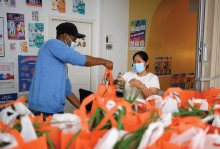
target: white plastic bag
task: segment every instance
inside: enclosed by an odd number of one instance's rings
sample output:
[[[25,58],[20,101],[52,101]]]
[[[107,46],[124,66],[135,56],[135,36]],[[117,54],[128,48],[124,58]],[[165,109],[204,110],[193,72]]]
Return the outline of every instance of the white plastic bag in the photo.
[[[168,96],[164,99],[164,104],[161,110],[162,110],[164,114],[169,113],[169,112],[172,113],[178,112],[179,113],[178,105],[176,100]]]
[[[206,134],[209,128],[207,128],[204,132],[204,130],[200,128],[193,127],[178,135],[176,133],[172,134],[172,136],[170,138],[169,142],[174,143],[185,146],[188,146],[194,148],[203,148],[204,146]],[[190,140],[190,144],[189,142]]]
[[[4,143],[2,142],[9,143],[9,144],[4,147],[1,147],[1,149],[4,149],[16,147],[18,144],[15,138],[9,133],[1,133],[0,131],[0,144]]]
[[[19,114],[18,112],[13,110],[11,107],[12,106],[7,106],[9,107],[5,107],[5,109],[3,109],[0,113],[0,121],[1,119],[4,123],[5,124],[7,125],[14,122],[16,118]]]
[[[153,96],[149,96],[149,97],[145,99],[148,100],[146,101],[155,100],[155,107],[156,107],[161,109],[163,105],[164,102],[163,101],[162,97],[158,95],[151,95]]]
[[[177,102],[178,107],[182,106],[181,105],[181,101],[179,95],[179,93],[175,92],[174,93],[170,93],[168,96],[173,99],[174,99],[174,96]]]
[[[94,149],[112,149],[116,143],[118,139],[119,135],[119,130],[118,132],[117,128],[111,128],[103,137],[99,139],[97,144],[95,145]]]
[[[15,109],[19,114],[20,115],[28,115],[26,116],[32,115],[33,118],[34,116],[34,114],[22,103],[15,103],[14,105]]]
[[[208,111],[208,104],[207,100],[201,99],[195,99],[193,98],[192,100],[188,100],[190,105],[194,107],[193,105],[194,103],[197,104],[197,103],[201,104],[200,109],[201,110]],[[193,111],[192,110],[189,106],[189,111]]]
[[[163,135],[164,129],[165,127],[169,126],[172,122],[172,117],[171,113],[166,113],[168,114],[163,114],[158,121],[153,123],[149,124],[147,131],[146,129],[143,135],[139,145],[138,148],[139,149],[140,149],[153,144],[154,143]]]
[[[117,142],[118,141],[125,135],[129,132],[123,130],[119,130],[116,128],[111,128],[103,137],[98,140],[98,142],[94,148],[95,149],[112,149]],[[132,135],[127,135],[125,138],[125,139],[130,136]]]
[[[66,113],[62,114],[54,114],[51,120],[51,122],[62,122],[64,123],[50,124],[52,126],[56,126],[60,128],[60,129],[65,128],[69,126],[73,126],[72,127],[65,129],[61,130],[65,133],[74,133],[78,132],[81,128],[81,121],[79,117],[80,116],[78,116],[74,114],[69,113]]]
[[[37,137],[37,136],[32,123],[29,117],[26,115],[27,116],[22,116],[21,119],[21,124],[22,128],[20,133],[22,137],[26,143],[30,141],[32,141],[38,138]]]
[[[206,136],[204,148],[208,148],[211,149],[218,148],[213,144],[220,144],[220,135],[219,135],[217,130],[216,129],[214,134],[207,134]]]
[[[164,128],[162,122],[159,121],[154,123],[149,124],[148,129],[146,129],[143,135],[139,145],[138,148],[139,149],[146,147],[146,146],[151,145],[159,139],[162,135],[164,131]]]
[[[213,126],[220,127],[220,116],[219,118],[220,115],[215,115],[214,120],[212,124]]]

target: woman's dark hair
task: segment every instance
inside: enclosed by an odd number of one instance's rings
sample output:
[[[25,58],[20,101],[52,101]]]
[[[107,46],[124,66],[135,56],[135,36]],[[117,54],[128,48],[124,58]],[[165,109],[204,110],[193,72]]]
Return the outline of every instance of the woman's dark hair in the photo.
[[[143,61],[144,60],[146,62],[149,60],[148,57],[147,53],[142,51],[140,51],[136,53],[133,55],[133,60],[134,62],[134,57],[137,55],[139,55]],[[146,70],[149,66],[148,64],[146,67]]]

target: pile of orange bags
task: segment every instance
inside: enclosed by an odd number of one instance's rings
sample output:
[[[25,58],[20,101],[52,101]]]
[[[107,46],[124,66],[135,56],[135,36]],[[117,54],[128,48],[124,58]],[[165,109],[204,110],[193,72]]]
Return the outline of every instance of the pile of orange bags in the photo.
[[[167,149],[173,148],[177,149],[194,148],[217,148],[220,144],[220,136],[218,133],[220,129],[217,125],[212,126],[209,122],[218,123],[219,105],[219,96],[220,90],[213,88],[209,90],[204,89],[202,92],[190,91],[185,91],[178,88],[170,88],[165,92],[164,97],[156,96],[148,97],[146,100],[130,103],[121,98],[117,98],[111,70],[106,70],[105,75],[109,71],[111,78],[109,87],[103,84],[99,85],[97,95],[93,94],[84,99],[79,109],[73,111],[73,114],[57,114],[47,117],[45,122],[42,116],[33,116],[29,114],[24,114],[7,124],[5,120],[0,121],[0,147],[19,149],[20,148],[59,148],[63,149],[70,148],[82,149],[121,148],[133,148],[158,149],[162,148]],[[88,115],[86,112],[86,105],[93,101],[92,109]],[[17,103],[24,102],[24,98],[21,99],[3,106],[12,106]],[[169,111],[171,105],[177,107],[173,110]],[[0,113],[0,118],[4,113],[4,108]],[[58,118],[64,118],[60,121]]]

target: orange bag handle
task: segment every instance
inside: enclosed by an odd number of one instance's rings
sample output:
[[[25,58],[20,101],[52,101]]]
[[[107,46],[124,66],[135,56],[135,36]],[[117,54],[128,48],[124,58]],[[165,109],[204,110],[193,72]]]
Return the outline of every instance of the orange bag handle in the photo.
[[[113,109],[113,113],[112,115],[112,110],[115,106],[109,111],[106,107],[104,101],[103,103],[102,98],[101,96],[97,96],[97,100],[101,108],[103,108],[105,110],[106,114],[102,121],[100,123],[96,128],[95,131],[101,129],[108,120],[111,120],[111,123],[112,127],[117,127],[117,122],[114,117],[113,114],[114,114],[114,110]],[[115,112],[117,109],[116,107],[116,109]]]
[[[79,109],[80,113],[81,123],[81,132],[83,133],[87,133],[88,131],[88,125],[86,113],[86,105],[90,103],[90,102],[95,100],[96,99],[100,107],[101,107],[107,112],[105,113],[109,113],[108,110],[105,105],[103,101],[102,102],[102,98],[101,96],[97,96],[94,94],[92,94],[90,95],[84,99]],[[117,122],[113,116],[114,115],[108,117],[111,121],[112,127],[117,127]]]
[[[171,93],[178,92],[179,93],[184,91],[180,88],[178,87],[170,87],[172,88],[167,88],[169,89],[165,92],[163,98],[164,96],[164,98],[168,96],[170,92]]]
[[[100,123],[96,128],[94,131],[97,131],[103,127],[101,126],[104,126],[107,122],[109,119],[112,120],[111,118],[112,116],[113,118],[113,115],[118,108],[118,106],[123,106],[125,107],[127,112],[126,111],[125,117],[127,114],[131,114],[131,116],[134,111],[132,111],[130,104],[126,101],[121,101],[123,102],[119,102],[109,111],[107,113]],[[117,125],[116,125],[112,127],[117,127]],[[115,120],[114,117],[113,119]],[[114,121],[110,121],[112,122]]]
[[[137,102],[132,104],[132,105],[141,104],[149,108],[149,111],[146,112],[152,112],[153,109],[155,113],[157,110],[159,115],[160,116],[164,115],[163,114],[162,110],[156,107],[151,106],[149,102],[145,100],[145,103],[141,102]]]
[[[112,71],[110,69],[106,68],[103,78],[101,85],[102,84],[103,84],[105,78],[107,74],[107,72],[109,72],[111,80],[110,78],[110,82],[112,86],[113,84],[113,78]]]
[[[12,129],[8,132],[12,133],[10,134],[13,135],[13,136],[17,142],[18,144],[19,145],[13,148],[23,148],[23,147],[25,143],[19,132],[15,129]]]
[[[88,96],[82,101],[82,105],[81,103],[79,110],[80,112],[80,116],[79,114],[81,121],[81,132],[87,132],[88,130],[88,126],[86,114],[86,105],[87,105],[91,102],[95,100],[96,98],[95,94],[92,94]]]
[[[16,103],[23,102],[25,102],[25,98],[23,97],[21,97],[21,98],[12,102],[11,102],[4,104],[0,104],[0,107],[3,107],[12,105]]]

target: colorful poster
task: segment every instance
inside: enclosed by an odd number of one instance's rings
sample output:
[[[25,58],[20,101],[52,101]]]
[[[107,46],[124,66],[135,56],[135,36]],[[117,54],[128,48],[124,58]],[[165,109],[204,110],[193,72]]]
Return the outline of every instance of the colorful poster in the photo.
[[[155,57],[155,75],[160,76],[172,75],[171,74],[171,63],[172,57]]]
[[[171,87],[178,87],[179,85],[179,75],[177,74],[172,74],[171,77]]]
[[[8,38],[10,40],[25,40],[25,29],[24,14],[8,13],[7,14],[7,22]]]
[[[4,31],[3,33],[3,27],[4,23],[3,18],[0,18],[0,56],[4,56],[5,55],[4,44],[4,33],[3,35]]]
[[[23,52],[27,53],[28,51],[27,41],[22,41],[21,43],[20,41],[20,46],[21,52]]]
[[[184,72],[183,74],[179,74],[179,87],[184,90],[186,89],[185,85],[186,87],[186,75]]]
[[[19,92],[22,92],[29,91],[29,90],[32,80],[34,70],[36,61],[37,60],[37,56],[23,56],[19,55],[18,57],[18,61],[19,77]]]
[[[12,52],[16,52],[16,43],[10,43],[10,51]]]
[[[10,88],[14,88],[14,62],[0,62],[0,89]]]
[[[26,0],[26,5],[32,7],[37,7],[42,8],[42,0]]]
[[[187,76],[186,85],[186,89],[194,89],[194,76],[195,78],[194,73],[188,73]]]
[[[0,97],[0,106],[1,104],[5,104],[15,101],[17,98],[17,93],[13,93],[11,94],[1,94]],[[0,112],[3,108],[4,110],[4,107],[0,107]]]
[[[39,21],[39,12],[37,11],[32,11],[32,21],[40,22]]]
[[[130,50],[145,50],[145,37],[146,23],[146,19],[144,20],[139,20],[131,21],[130,24]]]
[[[5,5],[9,7],[16,7],[16,0],[4,0]]]
[[[43,30],[44,32],[44,24],[42,23],[29,23],[28,26],[28,33],[29,41],[29,45],[31,48],[35,47],[39,48],[43,45],[44,41]]]
[[[61,13],[66,13],[66,7],[65,0],[51,0],[52,4],[52,9],[53,11],[57,11]]]
[[[72,0],[72,6],[73,4],[72,9],[73,13],[78,13],[84,15],[85,15],[85,0]]]

